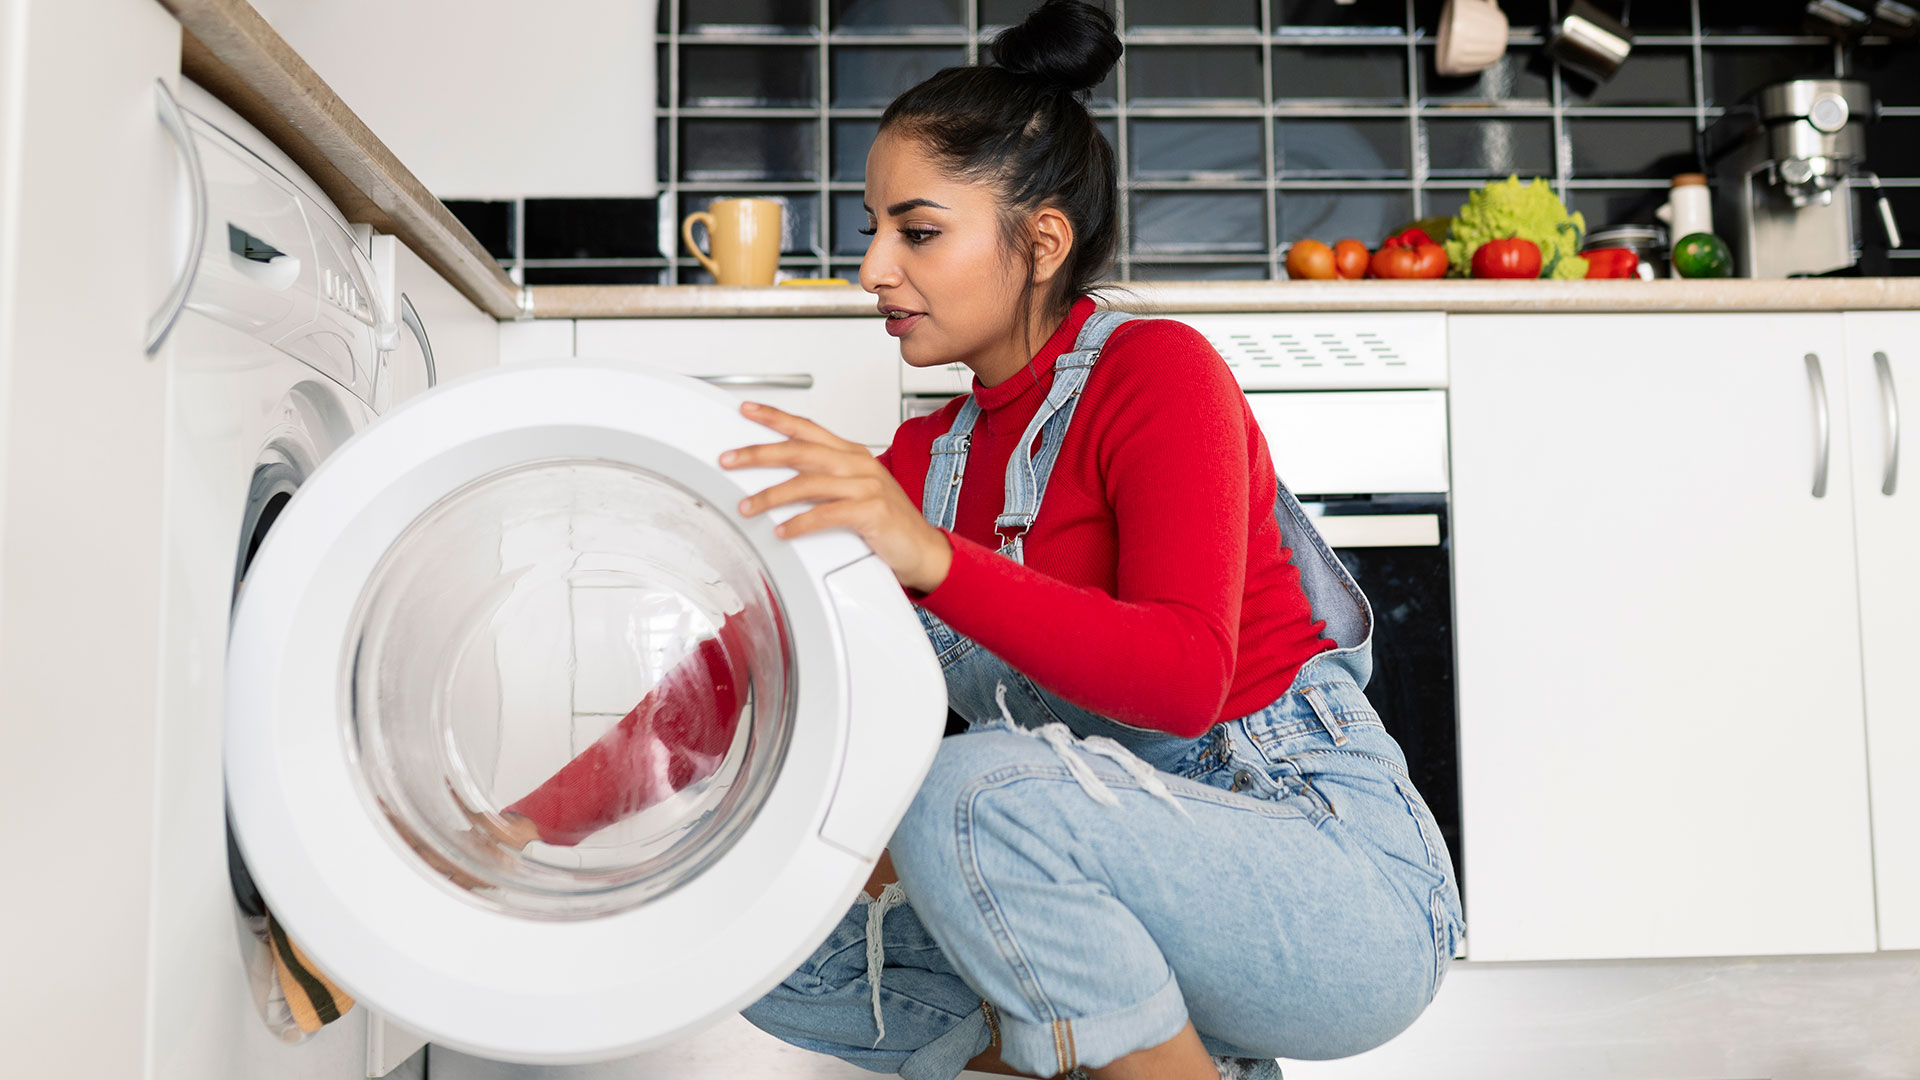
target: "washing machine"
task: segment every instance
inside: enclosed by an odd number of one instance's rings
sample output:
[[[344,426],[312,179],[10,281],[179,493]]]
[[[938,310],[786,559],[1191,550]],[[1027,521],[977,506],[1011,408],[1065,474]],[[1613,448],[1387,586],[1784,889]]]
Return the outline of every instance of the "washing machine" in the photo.
[[[856,896],[933,758],[946,716],[940,671],[891,572],[849,532],[782,540],[772,530],[795,511],[742,519],[738,500],[791,474],[718,469],[720,451],[769,438],[722,392],[647,364],[559,361],[440,380],[428,330],[391,282],[395,241],[350,225],[289,159],[212,97],[187,84],[159,107],[182,152],[176,288],[150,324],[153,356],[167,371],[164,680],[155,812],[148,1070],[157,1077],[340,1078],[385,1073],[426,1039],[488,1058],[540,1064],[607,1060],[691,1037],[766,992],[820,942]],[[359,1005],[310,1036],[286,1024],[266,934],[277,928]],[[532,843],[508,844],[502,827],[539,800],[552,809]]]

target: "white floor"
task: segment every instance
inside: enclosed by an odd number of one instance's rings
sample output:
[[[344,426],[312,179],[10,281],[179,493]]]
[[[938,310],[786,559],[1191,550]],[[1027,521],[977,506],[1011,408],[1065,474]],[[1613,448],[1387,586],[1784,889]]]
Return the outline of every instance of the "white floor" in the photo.
[[[438,1046],[429,1047],[425,1080],[714,1080],[742,1078],[778,1078],[782,1080],[872,1080],[877,1075],[833,1058],[792,1047],[764,1033],[736,1015],[693,1041],[640,1057],[598,1065],[562,1067],[529,1067],[483,1061]],[[964,1072],[962,1078],[987,1080],[987,1074]]]
[[[1285,1062],[1287,1080],[1716,1080],[1913,1080],[1920,1075],[1920,951],[1843,956],[1530,964],[1456,964],[1435,1002],[1412,1028],[1374,1052],[1335,1062]],[[532,1068],[483,1061],[431,1047],[420,1080],[707,1080],[776,1077],[786,1080],[863,1080],[877,1075],[787,1046],[734,1017],[694,1041],[645,1057],[595,1066]]]

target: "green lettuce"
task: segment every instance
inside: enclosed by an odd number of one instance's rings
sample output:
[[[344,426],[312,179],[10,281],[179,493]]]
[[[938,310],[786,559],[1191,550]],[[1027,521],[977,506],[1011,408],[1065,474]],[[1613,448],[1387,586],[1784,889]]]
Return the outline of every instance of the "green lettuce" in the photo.
[[[1548,184],[1537,179],[1524,184],[1512,176],[1469,194],[1468,200],[1455,215],[1445,246],[1449,259],[1449,276],[1469,277],[1472,256],[1479,246],[1491,240],[1518,237],[1532,241],[1540,247],[1542,259],[1541,278],[1568,280],[1584,279],[1588,261],[1578,255],[1587,231],[1583,214],[1570,213]]]

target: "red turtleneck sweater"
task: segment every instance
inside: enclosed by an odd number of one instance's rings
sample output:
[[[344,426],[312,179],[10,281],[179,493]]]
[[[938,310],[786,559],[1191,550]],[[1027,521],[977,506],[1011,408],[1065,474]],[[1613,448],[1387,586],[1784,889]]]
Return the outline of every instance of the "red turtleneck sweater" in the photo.
[[[982,414],[975,427],[951,540],[955,558],[945,583],[914,600],[1042,686],[1084,708],[1129,724],[1193,738],[1216,723],[1261,709],[1285,692],[1305,660],[1336,645],[1322,636],[1273,516],[1277,479],[1266,444],[1228,367],[1199,332],[1172,320],[1133,320],[1116,329],[1092,371],[1070,424],[1037,519],[1024,540],[1024,566],[998,555],[993,523],[1003,506],[1006,463],[1052,384],[1054,360],[1068,350],[1095,305],[1083,297],[1027,367],[997,386],[972,388]],[[933,439],[949,430],[964,398],[957,398],[934,414],[903,422],[881,460],[917,505],[921,505]]]

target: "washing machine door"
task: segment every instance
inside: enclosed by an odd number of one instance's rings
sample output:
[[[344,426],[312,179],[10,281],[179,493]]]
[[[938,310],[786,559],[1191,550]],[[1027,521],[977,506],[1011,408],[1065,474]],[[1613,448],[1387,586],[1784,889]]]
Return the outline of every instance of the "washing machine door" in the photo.
[[[444,386],[396,410],[328,458],[295,496],[256,556],[236,610],[228,658],[226,772],[236,838],[270,909],[318,967],[366,1004],[437,1041],[496,1059],[559,1063],[609,1058],[669,1041],[740,1008],[790,973],[845,913],[930,764],[945,721],[945,689],[932,652],[894,578],[859,540],[842,531],[782,541],[767,517],[740,518],[737,501],[790,473],[719,470],[721,451],[778,437],[739,416],[735,399],[692,380],[633,365],[572,364],[501,369]]]

